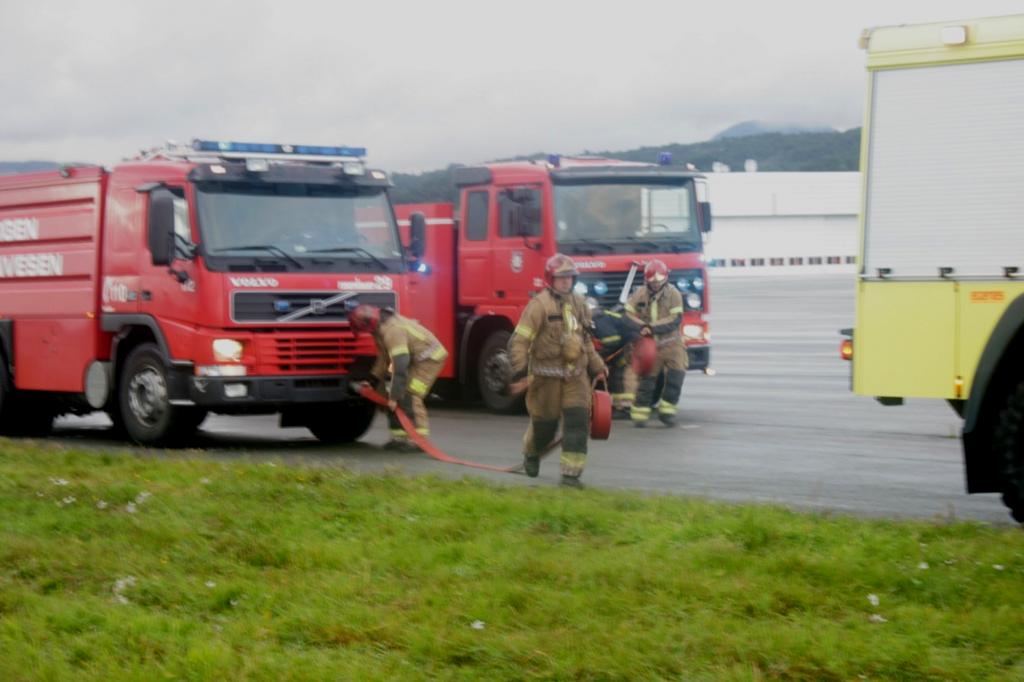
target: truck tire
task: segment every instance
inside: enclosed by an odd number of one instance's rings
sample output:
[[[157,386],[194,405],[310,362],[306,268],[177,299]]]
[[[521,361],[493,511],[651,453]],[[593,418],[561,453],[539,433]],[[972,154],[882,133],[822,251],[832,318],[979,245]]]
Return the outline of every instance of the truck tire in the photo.
[[[509,395],[506,390],[512,371],[507,348],[511,333],[502,329],[491,334],[485,341],[480,351],[477,368],[477,383],[480,394],[485,405],[493,411],[506,414],[521,413],[525,407],[524,395]]]
[[[354,442],[364,435],[371,425],[376,413],[376,405],[365,400],[358,400],[324,406],[313,411],[306,423],[307,427],[319,441],[329,444],[342,444]]]
[[[45,437],[51,432],[54,415],[51,407],[43,400],[37,399],[30,401],[23,400],[24,396],[19,397],[13,386],[5,359],[0,355],[0,434],[11,436],[34,437]]]
[[[13,392],[13,383],[10,379],[10,375],[8,371],[6,360],[0,354],[0,435],[16,435],[15,430],[17,423],[17,415],[15,415],[15,406]]]
[[[0,434],[5,433],[8,420],[8,415],[11,410],[10,402],[11,394],[11,389],[10,385],[6,359],[0,353]]]
[[[52,431],[54,416],[53,410],[51,406],[42,401],[35,401],[23,407],[19,405],[16,409],[8,409],[8,415],[9,425],[5,430],[7,434],[14,436],[43,438],[49,435]]]
[[[999,414],[993,440],[996,455],[1000,458],[1004,476],[1003,502],[1009,508],[1011,515],[1017,522],[1024,523],[1024,380],[1015,386],[1008,396],[1003,409]]]
[[[161,353],[155,344],[145,343],[133,349],[126,358],[119,382],[118,398],[120,415],[126,433],[131,440],[143,445],[171,444],[191,435],[198,423],[193,420],[192,425],[185,415],[188,409],[172,406],[169,399],[167,368]]]

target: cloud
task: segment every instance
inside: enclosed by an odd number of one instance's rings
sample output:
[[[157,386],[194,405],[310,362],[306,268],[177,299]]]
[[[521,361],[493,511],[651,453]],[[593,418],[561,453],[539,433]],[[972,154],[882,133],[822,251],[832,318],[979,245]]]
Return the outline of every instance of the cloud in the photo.
[[[459,1],[363,3],[181,1],[170,5],[126,0],[33,3],[0,0],[0,79],[5,91],[0,113],[0,160],[39,158],[109,163],[169,138],[201,137],[368,146],[372,164],[395,170],[429,169],[454,161],[471,162],[541,150],[564,152],[703,140],[737,121],[755,119],[848,127],[860,125],[865,81],[863,53],[855,46],[860,30],[871,25],[954,18],[963,13],[962,3],[944,0],[891,3],[869,0],[853,5],[800,1],[753,5],[744,3],[525,1],[505,6]],[[977,15],[1014,12],[1015,3],[978,0],[968,11]]]

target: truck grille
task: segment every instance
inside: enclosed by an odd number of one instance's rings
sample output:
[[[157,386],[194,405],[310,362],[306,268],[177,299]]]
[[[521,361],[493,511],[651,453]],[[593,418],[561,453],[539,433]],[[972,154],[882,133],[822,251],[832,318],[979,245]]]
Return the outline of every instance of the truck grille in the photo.
[[[583,296],[595,298],[603,309],[610,309],[617,305],[619,296],[628,276],[628,271],[623,272],[590,272],[579,274],[578,281],[586,285],[589,292]],[[680,280],[684,279],[690,282],[701,275],[701,271],[693,269],[670,270],[669,281],[678,288]],[[633,282],[633,289],[643,284],[643,269],[638,269]],[[598,293],[602,283],[606,289],[604,294]],[[680,290],[684,295],[691,289],[687,288]]]
[[[366,358],[377,353],[371,336],[357,337],[350,333],[326,333],[311,332],[299,334],[291,333],[270,334],[258,336],[258,374],[283,374],[298,375],[330,373],[335,374],[348,373],[349,367],[361,357]]]
[[[231,316],[233,321],[239,323],[263,323],[308,325],[313,324],[328,324],[337,325],[347,322],[349,306],[363,303],[383,307],[396,308],[396,297],[394,292],[360,292],[345,300],[330,302],[346,292],[338,291],[234,291],[231,298]]]
[[[578,277],[578,281],[586,285],[589,292],[583,296],[595,298],[603,309],[609,309],[618,304],[618,298],[628,276],[628,272],[597,272],[583,273]],[[643,280],[642,270],[638,270],[633,282],[634,286],[641,284]],[[594,288],[602,282],[607,289],[604,294],[598,293]]]

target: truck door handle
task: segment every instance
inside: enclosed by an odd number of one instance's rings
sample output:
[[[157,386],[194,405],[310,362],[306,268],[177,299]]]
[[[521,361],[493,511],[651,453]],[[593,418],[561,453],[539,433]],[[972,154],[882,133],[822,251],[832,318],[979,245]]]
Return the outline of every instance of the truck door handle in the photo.
[[[141,293],[141,299],[144,301],[151,301],[152,299],[152,292],[148,290],[142,290]]]
[[[495,293],[496,298],[500,299],[504,299],[505,297],[505,291],[503,290],[496,290]]]

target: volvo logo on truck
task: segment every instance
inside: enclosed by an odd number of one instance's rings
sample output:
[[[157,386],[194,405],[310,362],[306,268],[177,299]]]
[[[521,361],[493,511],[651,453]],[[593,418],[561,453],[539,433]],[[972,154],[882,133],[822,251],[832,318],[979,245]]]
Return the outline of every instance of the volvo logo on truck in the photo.
[[[279,286],[279,282],[276,278],[270,277],[230,277],[229,279],[232,285],[236,287],[263,288],[273,288]]]

